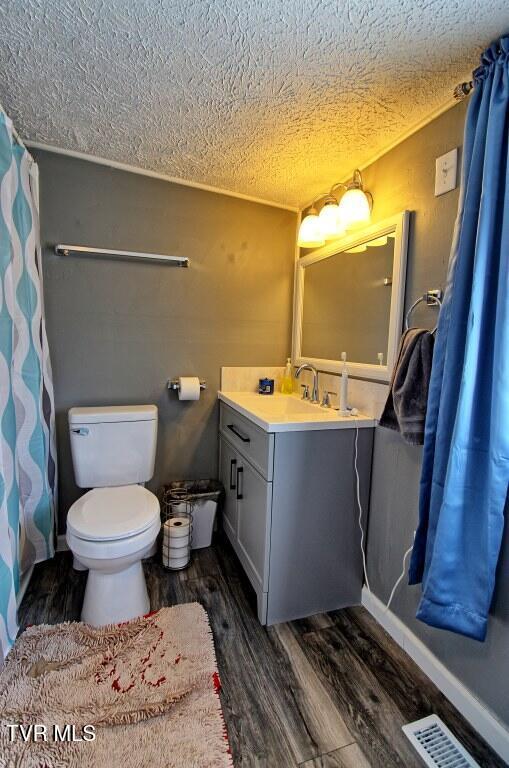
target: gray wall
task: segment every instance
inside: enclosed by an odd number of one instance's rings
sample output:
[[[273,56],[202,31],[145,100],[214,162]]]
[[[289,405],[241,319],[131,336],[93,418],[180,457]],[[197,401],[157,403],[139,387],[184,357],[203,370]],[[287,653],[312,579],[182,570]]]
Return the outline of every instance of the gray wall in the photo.
[[[48,333],[54,376],[59,461],[61,529],[68,507],[80,493],[74,484],[66,421],[68,409],[74,405],[155,403],[159,409],[159,429],[155,475],[150,485],[153,489],[169,479],[217,477],[217,392],[221,365],[282,365],[290,351],[290,336],[296,215],[291,212],[146,177],[55,154],[36,151],[40,174],[44,285]],[[52,249],[57,242],[165,253],[191,257],[191,269],[176,269],[160,265],[55,256]],[[180,375],[197,375],[207,380],[208,388],[198,403],[182,403],[165,389],[167,378]]]
[[[446,113],[375,162],[363,173],[367,188],[375,195],[374,220],[379,219],[406,208],[414,211],[410,240],[406,296],[407,306],[427,289],[444,285],[458,199],[458,190],[438,198],[434,198],[434,173],[435,157],[456,146],[461,146],[466,104],[461,104]],[[378,427],[375,432],[372,485],[368,534],[368,570],[371,586],[379,598],[386,601],[401,570],[403,553],[411,545],[418,518],[418,494],[422,449],[408,446],[393,432]],[[498,575],[498,583],[486,642],[482,644],[445,631],[431,628],[414,619],[421,587],[400,586],[391,608],[449,669],[505,722],[509,725],[509,553],[509,536],[506,532]],[[420,323],[432,324],[436,315],[432,309],[425,309],[414,317]]]

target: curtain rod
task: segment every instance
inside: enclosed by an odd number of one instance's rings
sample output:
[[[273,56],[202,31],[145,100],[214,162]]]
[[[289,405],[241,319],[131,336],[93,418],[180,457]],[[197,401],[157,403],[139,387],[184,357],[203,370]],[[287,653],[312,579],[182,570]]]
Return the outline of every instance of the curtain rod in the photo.
[[[474,82],[471,80],[459,84],[454,88],[453,93],[453,97],[458,101],[460,101],[470,94],[474,87]],[[501,42],[500,40],[490,46],[490,47],[496,54],[496,56],[500,56],[503,52]]]
[[[467,82],[460,83],[454,88],[453,92],[453,96],[455,100],[460,101],[467,97],[473,89],[474,85],[473,81],[465,81]]]

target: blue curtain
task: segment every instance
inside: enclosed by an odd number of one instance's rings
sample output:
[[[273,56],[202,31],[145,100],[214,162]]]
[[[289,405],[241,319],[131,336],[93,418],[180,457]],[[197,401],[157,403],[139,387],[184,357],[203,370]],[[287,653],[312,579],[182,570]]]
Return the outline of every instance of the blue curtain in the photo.
[[[12,124],[8,117],[0,109],[0,652],[5,655],[14,641],[17,631],[16,607],[21,578],[33,564],[53,555],[53,528],[55,505],[56,469],[53,393],[50,362],[43,315],[38,213],[34,192],[37,181],[36,167],[29,153],[14,140]]]
[[[485,637],[504,525],[509,476],[509,188],[508,184],[509,90],[509,36],[491,45],[481,57],[481,65],[474,73],[474,89],[470,99],[465,130],[460,201],[442,311],[439,320],[429,393],[420,494],[420,519],[412,555],[409,577],[410,584],[422,582],[422,596],[416,617],[431,625],[457,632],[482,641]]]

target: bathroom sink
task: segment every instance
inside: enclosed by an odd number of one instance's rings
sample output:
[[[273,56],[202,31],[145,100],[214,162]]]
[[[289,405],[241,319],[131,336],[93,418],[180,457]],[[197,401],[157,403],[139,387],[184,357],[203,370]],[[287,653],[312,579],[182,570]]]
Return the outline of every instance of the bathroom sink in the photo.
[[[258,411],[277,416],[286,415],[309,415],[313,417],[320,417],[327,414],[327,409],[320,408],[317,404],[292,396],[275,394],[271,396],[251,393],[235,393],[241,395],[243,404],[247,407],[251,407]]]
[[[251,392],[227,392],[219,391],[218,398],[268,432],[297,431],[327,429],[337,429],[357,427],[375,427],[375,420],[360,414],[354,417],[341,415],[333,408],[323,408],[319,405],[303,400],[297,395],[284,395],[277,393],[273,395],[261,395]]]

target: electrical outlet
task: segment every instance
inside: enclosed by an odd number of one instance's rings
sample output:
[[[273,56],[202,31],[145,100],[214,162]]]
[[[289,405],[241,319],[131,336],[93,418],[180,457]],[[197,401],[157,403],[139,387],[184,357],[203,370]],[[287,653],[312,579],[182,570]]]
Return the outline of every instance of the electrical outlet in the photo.
[[[435,186],[435,196],[439,196],[456,188],[457,182],[457,166],[458,148],[454,149],[436,159]]]

